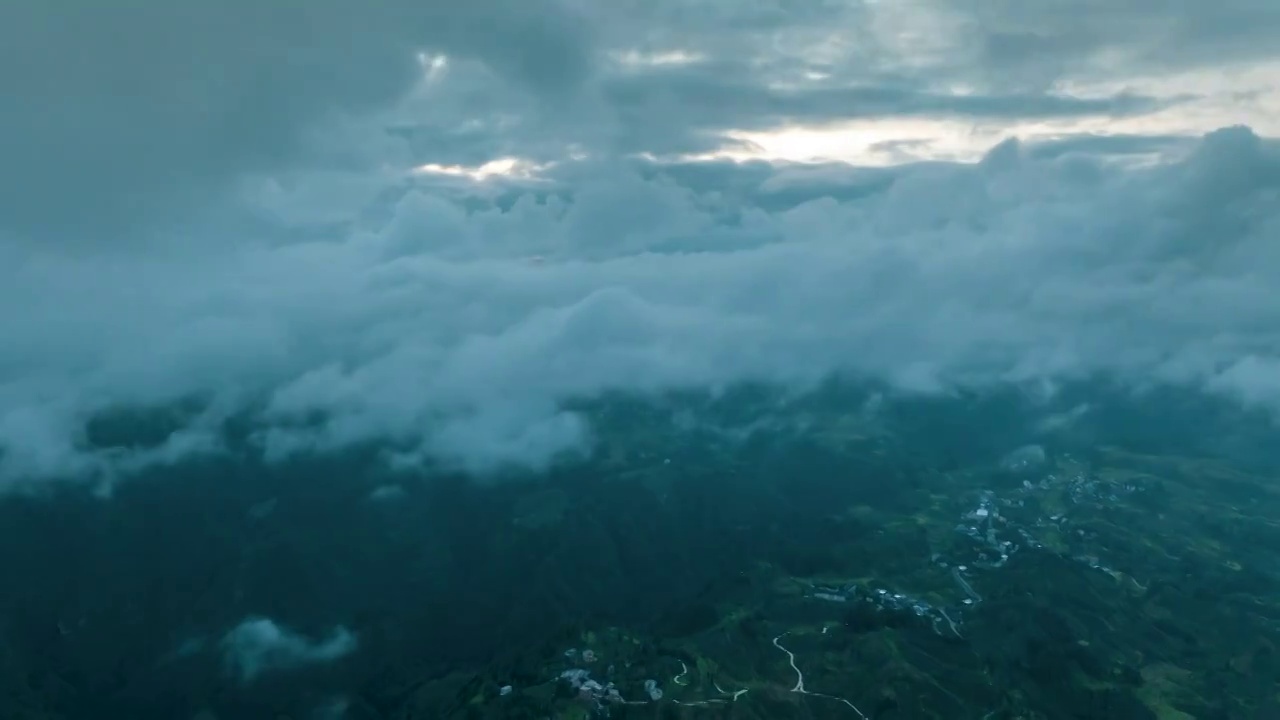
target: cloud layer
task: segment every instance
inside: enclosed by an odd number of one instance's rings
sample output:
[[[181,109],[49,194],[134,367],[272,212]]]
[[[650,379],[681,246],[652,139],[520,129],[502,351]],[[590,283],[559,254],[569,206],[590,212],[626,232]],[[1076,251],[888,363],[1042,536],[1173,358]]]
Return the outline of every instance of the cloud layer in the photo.
[[[0,208],[0,483],[7,487],[53,477],[97,477],[217,449],[226,419],[250,419],[262,450],[275,457],[377,441],[483,472],[506,463],[539,466],[560,451],[589,445],[591,428],[562,402],[612,389],[645,392],[762,380],[800,389],[835,371],[883,380],[912,391],[1111,374],[1131,381],[1184,383],[1280,409],[1280,245],[1280,151],[1245,126],[1187,135],[1220,124],[1203,102],[1236,91],[1214,57],[1256,68],[1277,58],[1259,33],[1280,19],[1244,1],[1197,6],[1197,22],[1140,23],[1146,2],[1110,4],[1094,15],[1060,16],[1011,3],[939,0],[892,12],[879,3],[592,4],[484,2],[381,4],[376,12],[325,2],[308,14],[307,27],[255,5],[208,4],[200,22],[166,11],[56,13],[26,4],[0,25],[0,79],[17,88],[0,120],[0,153],[9,158]],[[749,153],[745,132],[856,121],[878,122],[864,149],[900,163],[889,167],[696,160],[689,156],[731,146]],[[930,161],[929,123],[969,123],[980,138],[992,128],[1075,127],[1084,120],[1125,131],[988,144],[979,162]],[[155,440],[144,449],[116,447],[97,430],[105,413],[163,408]],[[1190,93],[1152,81],[1178,72],[1219,79]],[[478,182],[465,168],[507,157],[501,173]],[[1183,37],[1185,54],[1173,57],[1163,42]],[[44,71],[13,77],[13,59]]]

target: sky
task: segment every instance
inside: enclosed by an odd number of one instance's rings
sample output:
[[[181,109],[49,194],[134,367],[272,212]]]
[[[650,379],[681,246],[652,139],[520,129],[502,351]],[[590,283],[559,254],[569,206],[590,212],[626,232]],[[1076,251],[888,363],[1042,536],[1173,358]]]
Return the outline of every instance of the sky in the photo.
[[[1101,373],[1136,387],[1175,383],[1280,412],[1280,192],[1280,5],[1263,0],[632,0],[312,1],[305,12],[248,0],[192,0],[186,3],[5,3],[0,19],[0,383],[0,489],[115,476],[220,450],[218,429],[229,416],[252,417],[258,446],[272,459],[387,440],[403,450],[397,462],[442,462],[482,474],[507,466],[541,468],[560,452],[590,448],[591,426],[563,403],[609,390],[651,392],[761,380],[800,391],[832,373],[870,378],[916,394],[1012,383],[1042,386]],[[155,448],[104,451],[89,440],[92,422],[116,411],[186,407],[181,429]]]

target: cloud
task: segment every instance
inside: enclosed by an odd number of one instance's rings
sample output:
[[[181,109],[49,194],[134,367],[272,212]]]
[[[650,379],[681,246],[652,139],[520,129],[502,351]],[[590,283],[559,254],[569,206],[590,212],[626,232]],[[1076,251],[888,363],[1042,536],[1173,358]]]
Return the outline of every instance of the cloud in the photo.
[[[0,104],[0,156],[6,157],[0,188],[0,231],[15,239],[108,248],[141,235],[171,244],[199,213],[221,217],[231,209],[216,201],[247,173],[279,173],[300,163],[314,171],[370,161],[371,146],[386,158],[475,166],[509,154],[551,161],[577,150],[674,154],[706,152],[733,143],[724,132],[874,118],[946,118],[983,127],[1021,121],[1083,122],[1142,117],[1213,94],[1213,82],[1181,78],[1173,88],[1151,81],[1172,73],[1278,58],[1269,40],[1280,18],[1251,0],[1186,4],[1179,14],[1145,0],[1091,4],[1087,12],[988,0],[941,0],[905,5],[859,1],[586,3],[578,0],[393,1],[366,8],[332,0],[310,3],[305,17],[246,0],[201,0],[176,9],[160,4],[64,9],[45,3],[8,4],[0,13],[0,84],[9,89]],[[1249,93],[1250,115],[1260,120],[1276,116],[1269,73],[1210,100],[1239,109]],[[384,120],[381,137],[335,139],[351,121],[374,113]],[[1192,128],[1197,131],[1250,118],[1235,117]],[[393,113],[386,105],[406,98]]]
[[[1216,130],[1226,96],[1251,87],[1276,52],[1239,18],[1275,19],[1231,1],[1194,11],[1205,28],[1178,62],[1151,44],[1192,32],[1180,18],[1140,24],[1141,1],[1099,10],[1120,27],[1088,40],[1095,21],[977,0],[925,3],[598,3],[485,0],[474,3],[383,3],[372,9],[324,1],[302,20],[258,4],[197,4],[189,14],[156,7],[65,13],[30,4],[0,10],[0,80],[14,88],[0,117],[6,188],[0,202],[0,398],[0,487],[53,478],[104,479],[222,449],[227,423],[253,428],[255,447],[272,458],[386,442],[399,462],[445,462],[482,473],[511,463],[535,467],[591,446],[591,425],[565,402],[611,390],[650,392],[762,380],[801,390],[838,371],[919,391],[1109,375],[1134,383],[1177,382],[1276,408],[1277,306],[1280,164],[1275,143],[1243,126]],[[1046,37],[1044,55],[1009,67],[1010,50],[969,52],[975,32],[996,45],[1017,34]],[[839,163],[833,127],[880,168]],[[748,158],[769,143],[771,161],[731,162],[696,155],[729,146]],[[1239,42],[1231,62],[1256,64],[1229,75],[1205,48]],[[779,161],[802,140],[823,163]],[[1179,72],[1205,81],[1188,91]],[[1105,74],[1106,57],[1130,58]]]
[[[343,627],[335,628],[326,639],[313,640],[284,628],[267,618],[249,618],[227,633],[221,642],[225,661],[241,680],[249,682],[268,672],[290,670],[305,666],[336,661],[355,651],[357,644],[356,637]]]
[[[109,244],[138,229],[140,219],[184,221],[231,179],[247,171],[273,170],[305,156],[309,135],[328,121],[382,107],[408,91],[423,73],[417,54],[438,52],[483,63],[496,74],[542,97],[566,94],[590,72],[590,38],[572,13],[553,0],[395,1],[366,6],[331,0],[309,3],[305,13],[247,0],[203,0],[182,4],[87,5],[70,10],[45,3],[11,3],[0,10],[0,84],[7,89],[0,106],[0,155],[5,158],[0,214],[9,230],[24,237],[57,235],[64,242]]]
[[[934,118],[962,117],[977,122],[1086,116],[1110,117],[1147,114],[1177,100],[1161,101],[1124,92],[1101,98],[1084,98],[1052,93],[1026,93],[957,94],[931,90],[923,81],[883,81],[870,85],[847,85],[847,81],[811,82],[788,87],[770,87],[760,82],[753,69],[739,64],[700,64],[616,80],[604,89],[610,107],[628,119],[630,149],[662,153],[707,151],[724,142],[716,133],[728,127],[738,131],[766,130],[785,125],[823,124],[837,117],[844,121],[869,118],[896,118],[926,116]]]
[[[613,3],[581,10],[598,53],[594,70],[572,102],[541,103],[528,94],[515,97],[484,65],[452,63],[388,120],[421,163],[478,165],[497,157],[516,155],[550,163],[578,153],[605,157],[633,153],[678,157],[707,154],[876,161],[876,150],[901,139],[933,135],[932,151],[894,159],[974,159],[984,148],[1011,134],[1050,140],[1079,134],[1193,136],[1229,124],[1246,123],[1265,133],[1279,133],[1280,95],[1269,80],[1280,66],[1280,54],[1257,28],[1275,27],[1276,17],[1247,0],[1203,6],[1183,17],[1155,11],[1143,0],[1109,4],[1089,13],[976,0],[931,0],[925,3],[815,2],[705,3]],[[780,137],[780,131],[812,138]]]
[[[1114,76],[1117,62],[1131,72],[1167,71],[1211,64],[1232,64],[1276,57],[1277,51],[1269,38],[1280,28],[1280,8],[1251,0],[1227,0],[1210,4],[1191,0],[1129,0],[1122,2],[1083,0],[1069,4],[1030,4],[998,0],[933,0],[925,4],[948,15],[958,32],[955,41],[978,49],[972,60],[997,76],[1023,75],[1051,80],[1069,74],[1089,74],[1102,77]]]
[[[354,227],[340,237],[162,256],[124,254],[111,264],[31,251],[3,263],[5,357],[0,440],[6,477],[82,472],[107,461],[84,440],[88,420],[115,406],[161,407],[195,397],[204,404],[169,421],[185,431],[145,457],[158,463],[235,413],[249,413],[264,426],[260,439],[272,456],[385,440],[482,471],[509,461],[534,465],[589,442],[589,427],[561,402],[614,389],[643,392],[762,379],[800,388],[838,370],[874,377],[914,389],[1114,373],[1131,379],[1226,387],[1255,401],[1280,402],[1264,371],[1280,346],[1280,318],[1270,290],[1279,281],[1280,157],[1274,144],[1240,127],[1207,135],[1185,158],[1152,166],[1116,164],[1106,156],[1039,154],[1006,142],[977,164],[920,163],[882,172],[883,180],[841,201],[828,196],[842,181],[832,173],[784,206],[766,209],[759,199],[787,189],[787,170],[775,170],[733,192],[693,189],[653,167],[647,179],[627,165],[574,166],[556,194],[524,194],[508,206],[470,209],[427,190],[405,192],[380,223]]]

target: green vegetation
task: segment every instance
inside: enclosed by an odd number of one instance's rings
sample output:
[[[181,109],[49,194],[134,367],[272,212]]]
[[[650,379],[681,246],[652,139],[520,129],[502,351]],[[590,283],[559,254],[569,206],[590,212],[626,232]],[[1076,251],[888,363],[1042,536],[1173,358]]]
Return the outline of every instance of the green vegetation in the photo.
[[[1001,454],[1025,443],[1034,416],[988,399],[889,404],[870,412],[864,395],[841,396],[839,388],[786,402],[751,387],[718,399],[690,396],[649,403],[620,397],[585,406],[600,441],[592,458],[561,464],[545,474],[483,485],[448,475],[397,476],[376,463],[377,452],[273,466],[238,458],[126,483],[110,501],[71,495],[0,503],[0,570],[17,581],[0,594],[0,717],[26,720],[307,718],[332,697],[345,700],[348,720],[667,718],[945,720],[1268,720],[1280,717],[1280,563],[1280,482],[1258,451],[1247,465],[1214,455],[1181,429],[1162,447],[1149,417],[1139,435],[1098,446],[1093,432],[1044,439],[1048,459],[1025,467],[1001,466]],[[316,632],[341,622],[360,636],[360,650],[336,664],[283,673],[248,687],[227,676],[214,641],[187,655],[176,652],[192,636],[212,639],[255,612]],[[395,499],[372,501],[369,493],[391,482],[404,489]],[[561,675],[576,668],[579,688]]]
[[[1108,447],[1091,462],[1063,455],[1028,474],[976,467],[945,473],[921,472],[881,503],[866,497],[802,521],[823,526],[823,544],[778,554],[642,633],[599,627],[595,642],[584,636],[572,647],[592,647],[599,657],[590,666],[561,656],[566,644],[551,646],[533,675],[540,679],[461,717],[581,717],[590,704],[548,689],[565,669],[582,666],[601,682],[613,681],[626,699],[646,699],[641,687],[647,677],[660,682],[664,698],[646,705],[604,705],[593,717],[858,718],[845,699],[872,718],[1003,719],[1113,718],[1117,720],[1278,717],[1275,648],[1280,605],[1268,549],[1280,546],[1280,492],[1273,478],[1243,473],[1217,460],[1131,454]],[[970,573],[984,600],[970,608],[938,558],[967,557],[974,542],[956,527],[985,491],[1011,500],[999,509],[1001,524],[1030,528],[1041,547],[1022,544],[1005,564]],[[815,599],[807,588],[844,584],[883,588],[938,606],[957,605],[964,613],[962,631],[950,634],[913,613],[885,610],[872,602]],[[798,676],[773,640],[781,635],[803,674],[810,695],[793,692]],[[854,440],[843,447],[850,469],[866,465],[865,446]],[[397,718],[426,718],[441,710],[411,703]],[[477,674],[496,690],[505,680],[501,671]]]

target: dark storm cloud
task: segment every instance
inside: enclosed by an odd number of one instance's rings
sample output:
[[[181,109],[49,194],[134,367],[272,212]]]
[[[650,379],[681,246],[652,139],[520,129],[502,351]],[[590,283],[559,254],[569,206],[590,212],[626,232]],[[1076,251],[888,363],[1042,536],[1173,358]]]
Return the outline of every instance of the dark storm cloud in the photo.
[[[645,130],[638,134],[637,149],[665,144],[667,152],[701,133],[704,137],[722,129],[759,130],[786,124],[820,124],[840,120],[905,117],[962,118],[981,121],[1135,115],[1154,111],[1169,103],[1125,93],[1105,98],[1081,98],[1052,94],[959,95],[943,94],[905,83],[847,87],[836,85],[773,89],[743,73],[735,74],[738,68],[699,63],[675,69],[655,71],[614,81],[604,88],[609,103],[632,127]]]
[[[394,120],[385,141],[410,138],[401,161],[473,164],[510,153],[554,160],[576,145],[604,152],[697,153],[723,146],[725,128],[760,129],[782,122],[819,123],[870,117],[959,117],[985,123],[1008,119],[1130,116],[1164,108],[1170,101],[1122,91],[1084,98],[1048,87],[1073,69],[1097,75],[1108,52],[1139,69],[1266,56],[1280,13],[1270,4],[1233,0],[1212,3],[1094,2],[1068,4],[949,0],[899,6],[850,0],[586,3],[575,0],[505,0],[348,3],[331,0],[309,3],[304,11],[269,2],[193,0],[181,3],[7,3],[0,11],[0,153],[6,160],[0,183],[1,232],[117,243],[121,231],[161,219],[184,224],[232,181],[248,173],[273,171],[301,160],[337,162],[332,145],[321,153],[316,137],[328,121],[381,108],[408,92],[423,72],[414,57],[418,51],[445,53],[452,60],[449,86]],[[701,59],[693,64],[617,67],[604,61],[611,51],[686,52]],[[976,92],[954,93],[955,82],[978,84]],[[908,31],[922,34],[904,48],[900,36]],[[1036,81],[1011,83],[1020,72]]]
[[[328,116],[379,108],[409,89],[422,71],[414,55],[423,50],[481,59],[503,76],[551,97],[568,93],[589,74],[591,50],[583,27],[556,3],[541,0],[405,1],[362,3],[323,0],[300,6],[251,0],[198,0],[191,2],[5,2],[0,12],[0,157],[4,157],[0,209],[5,225],[26,235],[71,231],[84,241],[165,212],[170,203],[181,202],[178,218],[228,179],[247,172],[269,170],[298,157],[307,133]]]
[[[931,6],[957,13],[965,19],[966,36],[984,39],[981,58],[996,66],[1027,63],[1065,69],[1098,59],[1099,53],[1116,52],[1129,69],[1165,70],[1204,64],[1218,64],[1277,57],[1276,35],[1280,30],[1280,5],[1264,0],[1221,0],[1209,3],[1198,0],[1072,0],[1068,2],[1019,2],[1015,0],[932,0]]]

